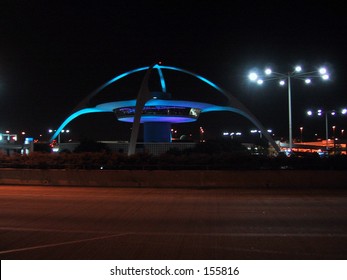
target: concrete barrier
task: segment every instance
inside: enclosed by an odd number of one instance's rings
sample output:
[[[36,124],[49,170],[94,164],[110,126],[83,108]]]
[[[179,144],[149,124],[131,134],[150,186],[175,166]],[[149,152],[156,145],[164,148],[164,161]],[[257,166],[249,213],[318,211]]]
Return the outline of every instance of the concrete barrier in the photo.
[[[0,185],[39,185],[62,186],[89,186],[112,187],[221,187],[311,187],[316,188],[325,187],[338,188],[345,187],[347,180],[347,172],[343,171],[329,170],[321,170],[317,171],[307,170],[225,170],[179,170],[175,171],[159,170],[149,171],[151,170],[71,170],[49,169],[45,170],[35,169],[0,169]]]

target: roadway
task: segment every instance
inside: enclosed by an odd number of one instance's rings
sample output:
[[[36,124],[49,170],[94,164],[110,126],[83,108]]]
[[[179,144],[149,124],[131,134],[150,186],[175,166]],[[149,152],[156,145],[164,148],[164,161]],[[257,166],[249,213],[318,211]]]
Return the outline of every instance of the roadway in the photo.
[[[295,188],[291,189],[209,189],[187,188],[182,189],[136,188],[112,188],[29,186],[0,186],[0,259],[85,259],[89,260],[126,259],[220,259],[347,259],[347,190],[329,189],[312,190]]]

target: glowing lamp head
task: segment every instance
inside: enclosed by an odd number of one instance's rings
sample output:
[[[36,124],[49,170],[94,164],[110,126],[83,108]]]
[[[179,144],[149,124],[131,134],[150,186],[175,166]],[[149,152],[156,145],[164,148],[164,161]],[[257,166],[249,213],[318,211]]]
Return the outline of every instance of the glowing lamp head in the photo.
[[[305,83],[308,84],[312,83],[311,82],[311,79],[307,78],[306,80],[305,78]]]
[[[263,80],[262,79],[258,79],[257,82],[258,85],[262,85],[263,84]]]
[[[258,79],[258,75],[254,72],[251,72],[248,77],[251,81],[256,81]]]
[[[265,74],[267,75],[271,75],[272,71],[270,68],[266,68],[268,69],[265,69]]]
[[[286,85],[285,84],[285,81],[283,80],[282,80],[278,83],[282,86]]]
[[[307,115],[309,116],[313,116],[311,115],[313,114],[311,110],[309,110],[308,112],[307,110]]]
[[[325,67],[321,67],[319,70],[319,72],[322,76],[323,75],[327,74],[327,69]]]
[[[347,114],[347,109],[345,108],[343,109],[342,109],[341,113],[343,114]]]
[[[296,66],[295,68],[295,72],[301,72],[302,71],[302,67],[300,66]]]

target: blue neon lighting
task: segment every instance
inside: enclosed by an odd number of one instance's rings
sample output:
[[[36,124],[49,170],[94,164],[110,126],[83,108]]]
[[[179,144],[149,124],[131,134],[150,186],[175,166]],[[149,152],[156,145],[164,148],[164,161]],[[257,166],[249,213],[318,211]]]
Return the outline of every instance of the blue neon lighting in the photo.
[[[161,85],[163,92],[166,92],[166,85],[163,73],[161,70],[162,69],[177,71],[193,76],[199,79],[217,90],[223,94],[229,99],[229,95],[221,88],[215,84],[211,81],[199,75],[184,69],[176,67],[170,66],[165,66],[156,64],[153,68],[157,68],[159,76]],[[129,75],[137,72],[144,71],[148,70],[149,66],[145,66],[147,67],[142,67],[126,72],[115,77],[110,80],[102,85],[94,91],[88,96],[88,100],[94,96],[99,93],[108,86],[117,81]]]
[[[170,66],[156,65],[156,68],[159,68],[157,67],[164,69],[177,71],[182,72],[195,77],[206,83],[217,90],[223,94],[227,97],[229,97],[224,90],[209,80],[199,75],[181,68]]]
[[[161,69],[171,70],[176,71],[182,72],[197,78],[206,83],[220,92],[228,98],[230,97],[225,91],[215,84],[209,80],[199,75],[181,68],[170,66],[165,66],[157,64],[152,67],[157,69],[160,80],[161,85],[163,92],[166,92],[166,85],[163,73]],[[94,96],[99,93],[108,86],[121,79],[129,75],[142,71],[149,70],[150,66],[143,67],[137,68],[116,76],[105,83],[98,88],[89,95],[85,100],[89,100]],[[86,109],[81,109],[75,112],[66,119],[61,125],[55,133],[51,139],[52,140],[56,138],[64,127],[70,122],[77,117],[83,114],[91,113],[104,112],[110,112],[110,110],[97,108],[84,108]],[[211,111],[217,111],[218,106],[213,106],[208,109],[204,112]],[[84,103],[83,101],[80,103]]]
[[[264,129],[260,123],[243,105],[237,99],[221,88],[209,80],[199,75],[189,71],[176,67],[170,66],[166,66],[155,64],[152,68],[157,68],[160,80],[161,85],[163,92],[166,92],[166,86],[164,77],[161,69],[164,69],[182,72],[197,78],[203,82],[209,85],[227,97],[230,106],[224,106],[222,107],[214,105],[208,104],[212,107],[205,108],[204,112],[213,111],[229,111],[237,113],[245,117],[255,124],[262,132],[267,139],[272,143],[275,148],[279,150],[278,146],[276,144],[268,133]],[[137,72],[142,71],[148,70],[151,66],[146,66],[129,71],[119,75],[113,78],[107,82],[102,85],[93,92],[85,99],[81,102],[79,107],[84,106],[86,100],[90,99],[108,86],[117,81],[129,75]],[[82,114],[102,112],[111,112],[108,110],[93,108],[85,108],[75,112],[66,119],[55,133],[51,139],[51,141],[56,138],[64,127],[71,121]]]
[[[57,137],[67,124],[71,122],[74,119],[81,115],[90,113],[94,113],[107,112],[107,111],[95,108],[86,108],[81,110],[80,110],[70,115],[60,126],[56,131],[52,137],[51,137],[50,141],[52,141]]]
[[[159,65],[155,65],[159,67],[154,67],[157,68],[159,77],[160,79],[162,90],[165,94],[166,92],[166,87],[165,80],[163,74]]]

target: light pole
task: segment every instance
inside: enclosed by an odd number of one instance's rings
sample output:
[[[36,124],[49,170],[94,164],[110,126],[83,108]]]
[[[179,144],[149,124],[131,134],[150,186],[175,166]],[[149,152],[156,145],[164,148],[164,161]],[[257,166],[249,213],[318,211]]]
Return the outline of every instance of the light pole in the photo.
[[[300,127],[300,138],[302,144],[303,141],[303,127]]]
[[[61,133],[70,133],[70,130],[68,129],[66,130],[62,130],[58,135],[58,143],[57,141],[58,145],[60,145],[61,141]],[[48,131],[50,134],[56,131],[57,130],[49,129]]]
[[[268,68],[265,69],[264,73],[260,74],[254,71],[250,73],[248,77],[252,82],[256,82],[258,85],[262,85],[264,81],[269,81],[271,80],[278,81],[281,86],[287,85],[288,99],[288,115],[289,137],[289,150],[291,151],[293,146],[292,135],[292,119],[291,96],[292,92],[291,85],[291,79],[296,79],[303,80],[306,84],[310,84],[313,78],[319,77],[324,80],[328,80],[329,76],[326,68],[322,67],[317,70],[308,72],[303,72],[301,66],[296,66],[293,71],[286,73],[281,73],[275,72]]]
[[[241,136],[242,134],[242,132],[223,132],[223,136],[230,136],[231,139],[234,139],[234,136]]]
[[[326,143],[326,150],[328,150],[329,132],[329,122],[328,117],[329,115],[334,116],[339,112],[335,110],[324,110],[320,109],[316,111],[316,115],[321,116],[324,114],[325,118],[325,125]],[[343,115],[346,115],[347,113],[347,109],[343,108],[340,113]],[[312,116],[314,114],[312,110],[310,110],[306,112],[308,116]],[[333,126],[334,137],[335,139],[335,126]]]

